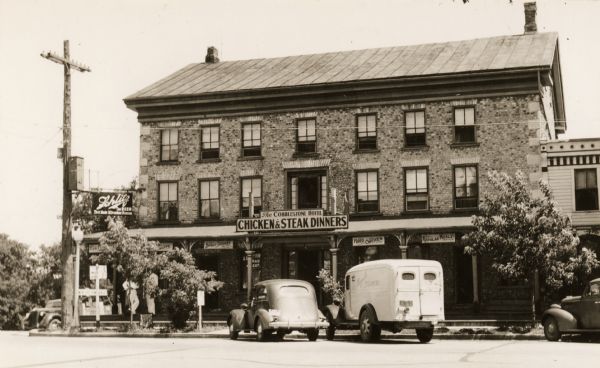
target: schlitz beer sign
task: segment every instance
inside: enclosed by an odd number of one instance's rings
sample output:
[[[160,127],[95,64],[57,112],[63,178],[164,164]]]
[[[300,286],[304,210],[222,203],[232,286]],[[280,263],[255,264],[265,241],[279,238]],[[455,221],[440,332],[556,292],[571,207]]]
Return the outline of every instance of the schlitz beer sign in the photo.
[[[133,215],[132,211],[133,203],[133,192],[99,192],[97,193],[93,193],[93,197],[92,210],[94,215],[116,215],[129,216]]]

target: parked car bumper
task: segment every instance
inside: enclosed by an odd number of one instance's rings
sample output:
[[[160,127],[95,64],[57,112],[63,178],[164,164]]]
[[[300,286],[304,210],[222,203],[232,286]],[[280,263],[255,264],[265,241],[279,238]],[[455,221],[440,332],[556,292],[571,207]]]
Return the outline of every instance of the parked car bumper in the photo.
[[[299,321],[301,322],[295,321],[277,321],[275,322],[270,322],[269,327],[273,329],[291,329],[289,330],[298,329],[323,328],[327,328],[329,325],[329,323],[325,321]]]

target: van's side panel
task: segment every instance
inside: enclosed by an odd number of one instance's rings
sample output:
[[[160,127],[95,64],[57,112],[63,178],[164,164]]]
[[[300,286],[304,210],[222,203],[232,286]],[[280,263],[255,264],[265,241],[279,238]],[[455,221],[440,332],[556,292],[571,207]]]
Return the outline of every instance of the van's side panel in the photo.
[[[375,308],[378,318],[383,318],[381,317],[391,315],[389,299],[391,294],[390,290],[393,290],[391,270],[386,267],[379,267],[360,270],[350,273],[350,282],[351,286],[349,295],[350,301],[349,311],[351,319],[358,319],[361,307],[366,304],[372,304]]]

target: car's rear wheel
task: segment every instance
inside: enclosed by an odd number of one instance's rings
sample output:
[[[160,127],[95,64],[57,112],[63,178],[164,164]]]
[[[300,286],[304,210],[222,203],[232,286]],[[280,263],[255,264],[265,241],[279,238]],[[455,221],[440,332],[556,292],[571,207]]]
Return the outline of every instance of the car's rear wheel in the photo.
[[[373,313],[370,309],[365,309],[361,314],[359,320],[361,341],[366,342],[371,342],[375,341],[379,339],[381,335],[381,329],[379,325],[374,321],[376,321],[375,317]]]
[[[255,330],[256,328],[256,337],[257,341],[265,341],[272,331],[266,330],[264,326],[262,321],[259,319],[258,321],[257,319]]]
[[[48,330],[53,331],[60,329],[62,325],[61,320],[57,318],[53,319],[52,319],[48,325]]]
[[[558,324],[555,318],[553,317],[548,317],[544,322],[544,334],[547,340],[550,341],[557,341],[560,339],[561,335]]]
[[[418,338],[421,343],[426,343],[430,342],[433,336],[434,330],[433,328],[420,328],[415,330]]]
[[[307,336],[309,341],[315,341],[318,339],[319,331],[318,329],[311,329],[307,330]]]
[[[229,330],[229,337],[231,340],[235,340],[237,339],[239,335],[239,331],[236,331],[234,328],[233,323],[230,322],[228,326]]]

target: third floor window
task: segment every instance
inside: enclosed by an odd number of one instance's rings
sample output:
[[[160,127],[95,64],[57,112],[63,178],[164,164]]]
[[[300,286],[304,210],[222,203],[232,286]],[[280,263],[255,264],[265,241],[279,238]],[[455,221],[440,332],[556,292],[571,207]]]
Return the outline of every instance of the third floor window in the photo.
[[[455,143],[476,143],[475,115],[475,107],[462,107],[460,108],[455,108],[454,113],[454,123]]]
[[[219,147],[220,143],[219,136],[219,126],[206,126],[201,128],[201,137],[200,158],[201,160],[206,159],[214,159],[219,158]]]
[[[356,117],[357,131],[357,150],[373,150],[377,149],[377,120],[375,114],[371,114],[367,115],[360,115]]]
[[[316,119],[298,119],[297,122],[297,140],[296,153],[312,153],[316,152]]]
[[[160,159],[160,161],[178,161],[178,129],[165,129],[161,131]]]
[[[242,125],[242,154],[244,157],[261,156],[261,123],[246,123]]]
[[[420,146],[424,146],[426,142],[425,129],[425,111],[410,111],[405,113],[405,146],[410,147]]]

